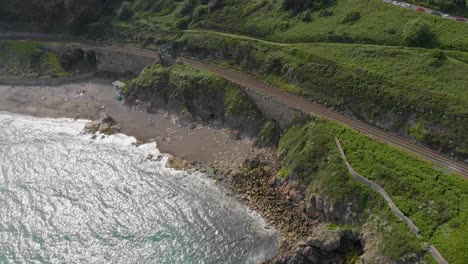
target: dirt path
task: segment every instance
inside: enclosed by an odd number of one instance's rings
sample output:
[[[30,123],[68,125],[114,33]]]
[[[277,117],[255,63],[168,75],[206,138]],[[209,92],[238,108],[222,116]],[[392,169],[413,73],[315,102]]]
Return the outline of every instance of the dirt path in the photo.
[[[357,173],[352,167],[347,160],[345,153],[339,140],[335,137],[337,147],[343,160],[351,175],[355,178],[360,182],[379,193],[386,201],[392,212],[399,218],[406,223],[413,233],[419,237],[421,237],[419,232],[419,228],[413,223],[411,219],[404,215],[401,211],[392,200],[391,198],[382,187]],[[432,244],[428,250],[428,251],[434,258],[439,264],[448,264],[448,263],[436,248]]]

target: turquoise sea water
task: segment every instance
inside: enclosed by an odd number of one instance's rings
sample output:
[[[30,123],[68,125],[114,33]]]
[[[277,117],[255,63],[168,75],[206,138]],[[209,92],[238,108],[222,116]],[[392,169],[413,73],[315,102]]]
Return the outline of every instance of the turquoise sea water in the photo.
[[[85,121],[43,119],[0,113],[0,263],[258,263],[273,256],[278,246],[278,235],[273,229],[267,228],[263,220],[226,194],[207,177],[199,173],[190,174],[165,168],[165,159],[159,162],[144,160],[147,154],[159,155],[155,145],[136,147],[130,144],[135,139],[122,135],[95,140],[80,134]]]

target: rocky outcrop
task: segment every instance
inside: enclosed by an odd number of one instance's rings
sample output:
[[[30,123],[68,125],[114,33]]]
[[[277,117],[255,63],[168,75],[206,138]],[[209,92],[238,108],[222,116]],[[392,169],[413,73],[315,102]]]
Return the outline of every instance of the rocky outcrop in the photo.
[[[335,201],[330,197],[316,193],[310,193],[306,202],[306,212],[309,216],[322,222],[332,222],[339,223],[345,225],[354,225],[358,224],[358,213],[363,210],[351,202],[341,201]]]
[[[177,123],[182,126],[192,126],[195,122],[220,128],[226,127],[239,132],[242,136],[255,137],[261,131],[264,121],[264,117],[253,101],[238,87],[221,78],[197,71],[187,66],[177,65],[165,68],[161,65],[157,65],[152,68],[146,69],[130,84],[125,96],[127,105],[150,112],[167,111],[175,117]]]
[[[317,226],[311,236],[304,241],[300,241],[288,251],[282,254],[280,254],[273,260],[269,263],[276,264],[318,264],[341,263],[346,263],[346,258],[350,256],[358,256],[362,254],[361,246],[358,234],[350,230],[328,230],[326,225]]]
[[[276,257],[265,263],[284,264],[335,263],[346,263],[351,258],[357,260],[363,253],[360,234],[352,229],[335,229],[317,219],[310,216],[306,213],[306,202],[307,190],[296,182],[286,179],[276,178],[279,163],[275,153],[262,149],[256,157],[245,161],[242,170],[232,170],[219,176],[218,181],[222,183],[226,183],[253,209],[261,213],[264,218],[284,235],[284,240]]]
[[[98,132],[102,134],[109,135],[111,135],[119,132],[120,131],[120,127],[118,123],[111,117],[107,116],[102,119],[95,121],[90,122],[85,125],[85,132],[89,133],[94,134]]]

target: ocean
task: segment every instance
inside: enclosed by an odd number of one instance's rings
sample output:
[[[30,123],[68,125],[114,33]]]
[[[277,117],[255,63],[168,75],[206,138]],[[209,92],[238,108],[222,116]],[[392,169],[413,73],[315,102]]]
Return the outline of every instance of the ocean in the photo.
[[[279,246],[279,235],[273,228],[269,228],[263,219],[230,196],[207,176],[198,172],[192,173],[166,168],[167,155],[161,161],[149,161],[145,159],[151,153],[155,158],[160,154],[155,143],[135,146],[135,138],[120,134],[92,139],[90,135],[82,134],[86,120],[36,118],[0,112],[0,263],[236,263],[259,263],[274,256]]]

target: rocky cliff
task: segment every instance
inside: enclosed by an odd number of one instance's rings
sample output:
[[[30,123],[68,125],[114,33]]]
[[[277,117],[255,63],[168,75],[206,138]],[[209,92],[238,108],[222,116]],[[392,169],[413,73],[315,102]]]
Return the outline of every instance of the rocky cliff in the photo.
[[[226,127],[240,132],[243,136],[252,137],[257,136],[261,130],[265,121],[261,112],[254,103],[241,88],[209,73],[204,72],[182,65],[175,65],[167,68],[161,65],[155,65],[154,67],[143,70],[140,75],[129,84],[129,88],[125,91],[126,103],[134,107],[141,107],[150,112],[162,110],[177,114],[179,125],[188,125],[198,122],[217,127]]]

